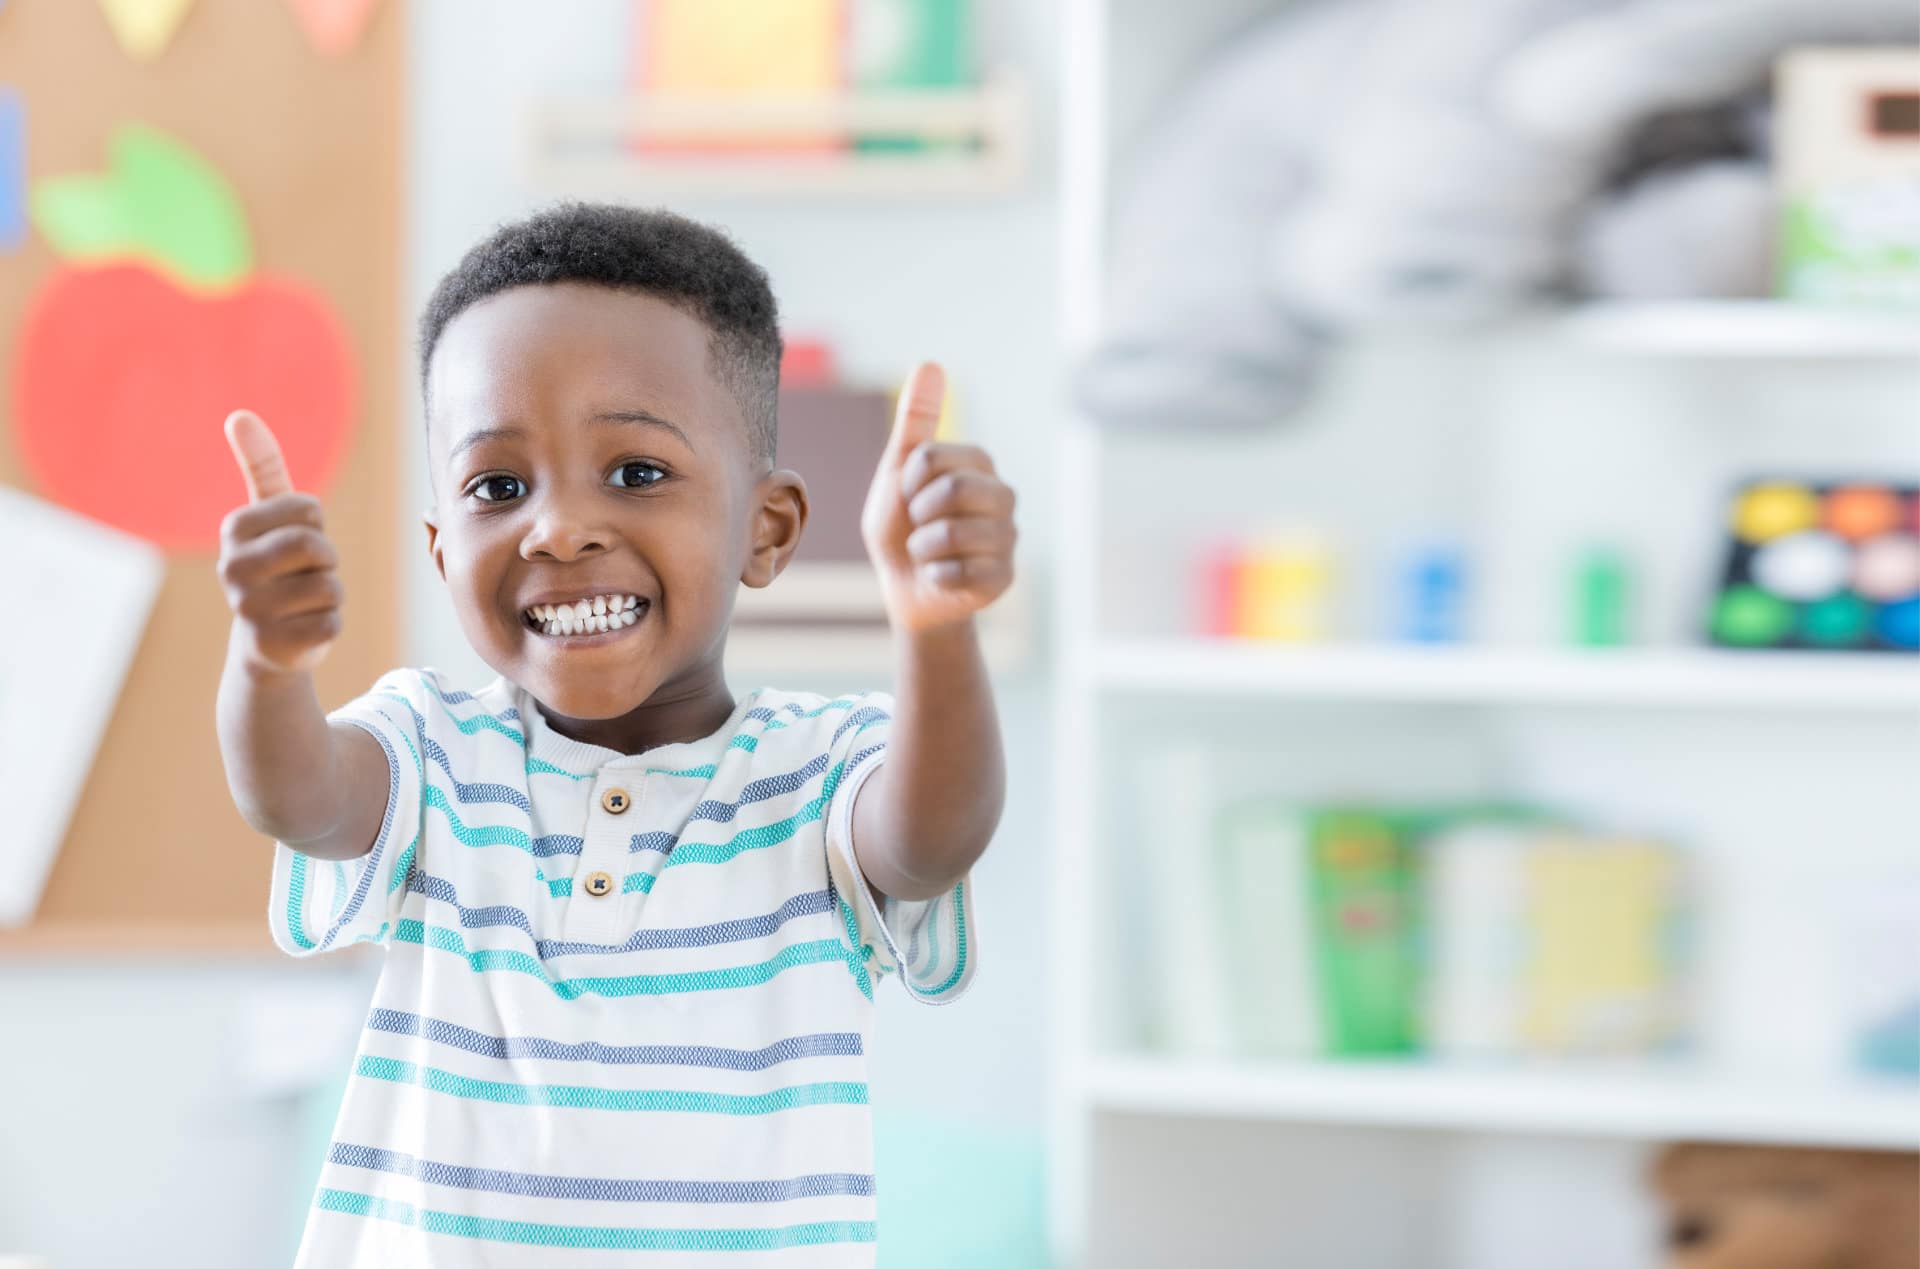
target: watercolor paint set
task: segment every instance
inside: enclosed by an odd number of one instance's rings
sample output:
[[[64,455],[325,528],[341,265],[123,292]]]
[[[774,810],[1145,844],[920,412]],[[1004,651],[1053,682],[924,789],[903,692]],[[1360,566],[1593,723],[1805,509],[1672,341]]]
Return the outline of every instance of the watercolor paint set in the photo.
[[[1713,643],[1725,647],[1895,652],[1920,650],[1920,486],[1876,480],[1829,482],[1768,477],[1746,483],[1733,493],[1728,517],[1730,537],[1723,567],[1709,605],[1708,634]]]

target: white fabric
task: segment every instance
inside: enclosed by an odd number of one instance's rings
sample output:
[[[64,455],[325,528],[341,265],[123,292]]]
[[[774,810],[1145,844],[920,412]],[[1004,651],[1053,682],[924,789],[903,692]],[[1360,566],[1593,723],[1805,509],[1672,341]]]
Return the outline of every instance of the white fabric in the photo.
[[[269,918],[277,944],[297,956],[370,940],[386,957],[297,1264],[313,1267],[744,1264],[871,1266],[877,1219],[866,1078],[875,980],[897,975],[918,999],[944,1003],[966,991],[976,955],[968,882],[927,903],[877,902],[854,863],[850,808],[861,784],[884,760],[892,703],[884,694],[834,700],[764,689],[747,697],[713,736],[628,757],[556,734],[524,692],[501,680],[473,696],[452,690],[432,671],[397,671],[333,716],[367,729],[388,751],[393,775],[386,823],[367,857],[336,865],[277,846]],[[617,815],[601,799],[617,787],[632,801]],[[596,898],[585,879],[603,871],[613,892]]]

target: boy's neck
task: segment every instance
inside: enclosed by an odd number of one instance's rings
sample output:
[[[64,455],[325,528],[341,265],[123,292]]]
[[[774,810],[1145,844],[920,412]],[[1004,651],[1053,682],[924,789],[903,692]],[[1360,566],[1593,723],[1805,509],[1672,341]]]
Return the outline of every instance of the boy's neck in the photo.
[[[535,702],[553,731],[570,739],[631,755],[666,745],[702,739],[723,726],[737,705],[726,683],[720,662],[716,659],[687,675],[663,685],[650,698],[626,714],[606,719],[574,719],[559,714],[540,703]]]

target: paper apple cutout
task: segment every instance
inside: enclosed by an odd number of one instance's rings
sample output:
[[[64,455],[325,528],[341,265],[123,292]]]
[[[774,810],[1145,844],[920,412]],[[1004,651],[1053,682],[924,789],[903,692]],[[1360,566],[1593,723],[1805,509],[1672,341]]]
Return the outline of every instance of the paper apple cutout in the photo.
[[[310,288],[253,270],[238,202],[216,172],[180,144],[150,129],[130,128],[116,136],[110,175],[45,182],[34,191],[34,222],[66,260],[29,303],[16,348],[14,417],[22,460],[47,497],[173,551],[202,551],[216,546],[220,520],[247,497],[227,449],[220,421],[243,405],[269,421],[281,443],[296,487],[323,493],[345,450],[354,413],[354,372],[347,340],[329,305]]]

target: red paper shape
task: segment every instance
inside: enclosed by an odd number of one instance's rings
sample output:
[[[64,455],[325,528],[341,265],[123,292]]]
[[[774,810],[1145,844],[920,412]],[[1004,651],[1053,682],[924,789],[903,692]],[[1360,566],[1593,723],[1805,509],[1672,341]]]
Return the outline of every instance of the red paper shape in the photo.
[[[322,494],[343,456],[352,426],[356,375],[343,329],[324,299],[296,283],[264,275],[223,296],[188,293],[143,265],[125,264],[95,269],[62,269],[39,292],[29,306],[16,349],[14,418],[23,460],[45,495],[77,511],[139,535],[170,551],[195,551],[215,548],[223,515],[246,502],[246,490],[223,435],[223,419],[234,408],[251,408],[267,422],[281,443],[296,488]]]
[[[324,55],[337,56],[345,54],[357,43],[378,0],[289,0],[299,24],[314,47]]]

